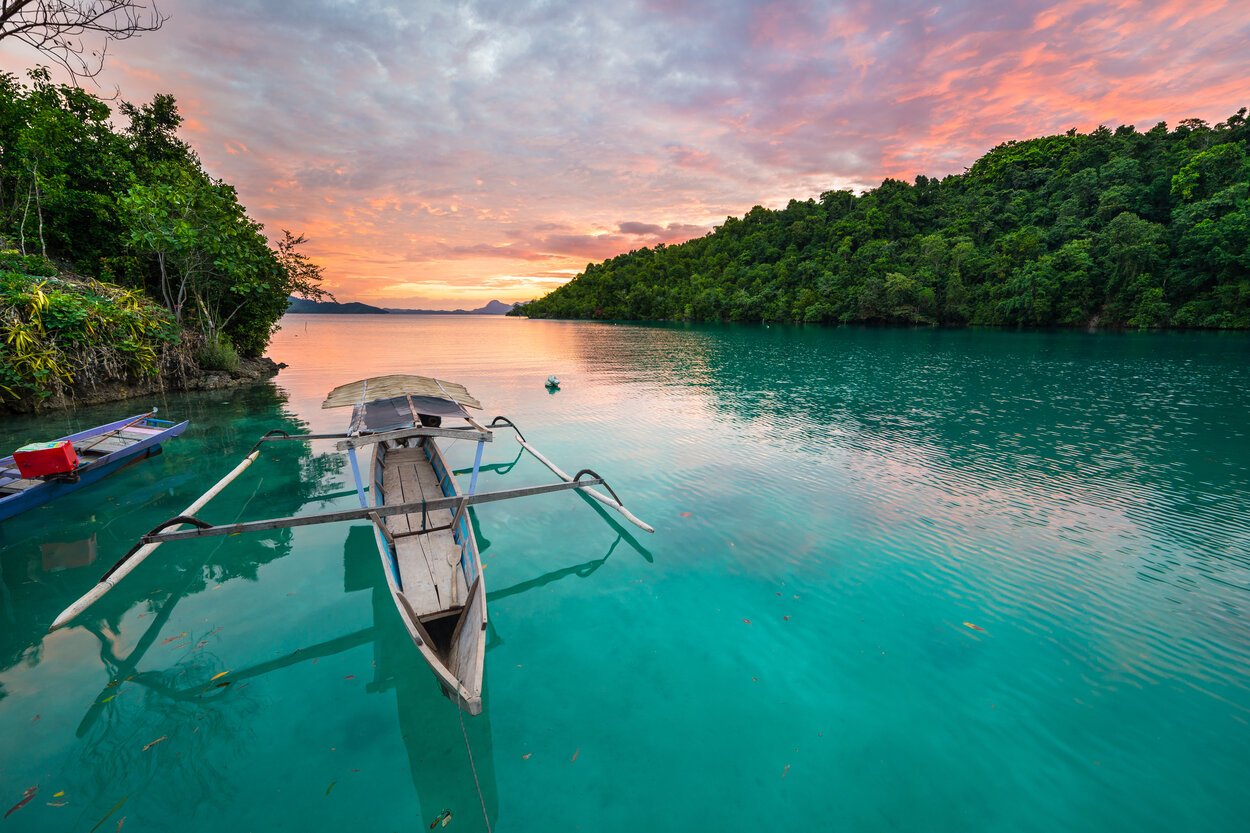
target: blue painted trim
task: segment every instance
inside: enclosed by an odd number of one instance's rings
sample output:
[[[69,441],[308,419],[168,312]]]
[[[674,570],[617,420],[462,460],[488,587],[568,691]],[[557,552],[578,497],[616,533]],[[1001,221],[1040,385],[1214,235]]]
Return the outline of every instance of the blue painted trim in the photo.
[[[484,446],[484,441],[479,440],[476,451],[469,487],[468,494],[473,496],[476,492],[476,487],[482,459]]]
[[[138,414],[133,416],[59,438],[53,442],[74,441],[94,437],[123,427],[135,422],[146,415]],[[0,469],[15,465],[14,457],[10,455],[0,459]],[[184,421],[176,432],[170,435],[170,438],[179,435],[188,423]],[[162,433],[161,437],[166,436]]]
[[[94,483],[114,473],[127,464],[157,453],[163,441],[176,437],[184,431],[189,423],[185,421],[167,430],[125,448],[99,458],[77,469],[79,478],[77,482],[47,481],[19,493],[0,498],[0,522],[27,510]],[[62,438],[58,441],[83,439],[125,426],[142,415],[122,420]],[[12,456],[5,459],[11,464]]]
[[[358,496],[361,507],[366,508],[367,504],[356,452],[356,449],[353,447],[348,449],[348,455]]]

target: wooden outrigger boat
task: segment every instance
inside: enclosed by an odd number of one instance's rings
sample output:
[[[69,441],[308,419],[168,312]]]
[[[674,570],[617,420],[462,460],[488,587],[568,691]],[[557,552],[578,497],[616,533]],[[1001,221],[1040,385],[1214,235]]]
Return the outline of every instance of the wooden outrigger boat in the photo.
[[[50,629],[63,627],[82,613],[164,542],[341,521],[370,520],[390,593],[414,644],[437,678],[445,694],[471,715],[481,713],[487,615],[487,597],[476,540],[466,509],[471,505],[565,490],[578,490],[622,514],[628,521],[651,533],[655,530],[632,514],[602,478],[587,468],[570,477],[539,453],[508,418],[499,416],[484,426],[468,413],[482,406],[462,385],[422,376],[392,375],[359,380],[332,390],[322,408],[353,407],[347,433],[296,435],[274,430],[260,439],[244,460],[183,512],[150,532],[100,580],[98,585],[59,615]],[[348,455],[361,508],[214,526],[194,516],[257,458],[263,442],[332,440]],[[561,482],[486,493],[476,492],[483,450],[499,428],[513,430],[521,447],[558,476]],[[467,490],[462,488],[438,445],[439,438],[468,440],[478,444]],[[373,447],[365,474],[358,452]]]
[[[103,479],[128,464],[160,453],[162,443],[179,435],[186,429],[188,422],[175,423],[155,418],[152,411],[58,438],[54,443],[71,443],[78,460],[77,466],[66,472],[47,477],[23,477],[12,455],[0,459],[0,521]]]

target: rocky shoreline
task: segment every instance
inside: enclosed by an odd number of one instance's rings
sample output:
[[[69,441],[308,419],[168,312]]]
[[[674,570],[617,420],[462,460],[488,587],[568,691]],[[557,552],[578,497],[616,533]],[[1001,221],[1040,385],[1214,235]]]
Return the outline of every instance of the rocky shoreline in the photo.
[[[42,400],[28,399],[0,403],[0,413],[28,413],[75,408],[152,395],[156,393],[178,391],[213,390],[245,386],[272,379],[287,364],[278,363],[266,357],[242,359],[236,371],[206,370],[181,364],[171,373],[149,378],[133,378],[122,381],[106,383],[74,391],[66,395],[55,395]]]

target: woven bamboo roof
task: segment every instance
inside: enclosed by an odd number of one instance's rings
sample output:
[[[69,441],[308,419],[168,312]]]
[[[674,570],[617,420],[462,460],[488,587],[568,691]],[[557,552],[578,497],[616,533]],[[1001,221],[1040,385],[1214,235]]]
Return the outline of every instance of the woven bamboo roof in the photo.
[[[482,409],[481,403],[469,393],[463,385],[429,377],[402,374],[372,377],[336,387],[327,396],[322,405],[323,409],[342,407],[360,403],[402,396],[426,396],[451,400],[467,407]]]

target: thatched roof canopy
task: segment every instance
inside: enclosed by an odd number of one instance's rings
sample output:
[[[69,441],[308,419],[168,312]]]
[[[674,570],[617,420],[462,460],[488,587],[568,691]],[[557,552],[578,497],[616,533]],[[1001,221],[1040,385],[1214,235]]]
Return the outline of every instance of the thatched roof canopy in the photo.
[[[451,400],[467,407],[482,409],[481,403],[469,393],[463,385],[429,377],[402,374],[372,377],[336,387],[327,396],[322,405],[323,409],[355,405],[359,403],[404,396],[424,396]]]

